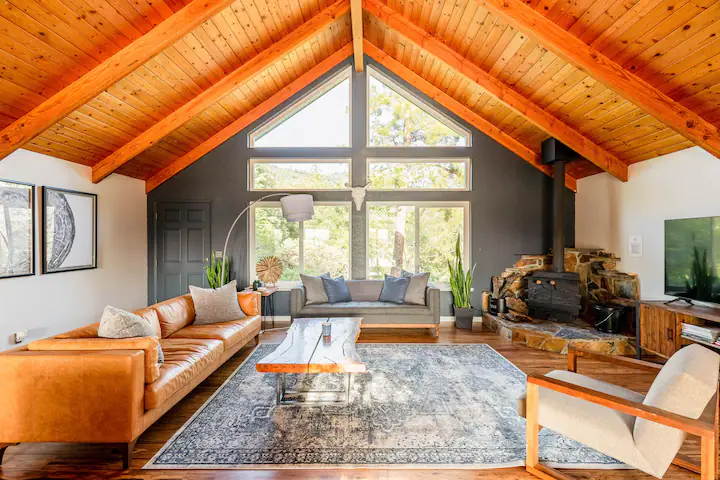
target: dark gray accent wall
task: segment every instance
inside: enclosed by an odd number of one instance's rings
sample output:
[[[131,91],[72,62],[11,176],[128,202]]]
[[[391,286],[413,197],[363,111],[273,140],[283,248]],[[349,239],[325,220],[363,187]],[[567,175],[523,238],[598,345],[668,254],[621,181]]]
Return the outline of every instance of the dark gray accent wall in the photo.
[[[192,201],[211,201],[211,250],[222,250],[227,232],[238,213],[252,201],[262,197],[263,192],[248,192],[248,159],[253,158],[286,157],[351,157],[353,185],[364,185],[366,181],[365,159],[369,157],[471,157],[472,189],[468,192],[368,192],[365,201],[471,201],[471,243],[472,261],[476,263],[474,304],[479,305],[481,291],[490,286],[490,277],[511,266],[522,253],[546,253],[552,245],[552,180],[507,149],[415,90],[373,61],[366,58],[367,62],[472,131],[472,146],[468,148],[401,148],[383,149],[366,147],[366,76],[364,72],[352,74],[352,115],[353,119],[352,148],[296,149],[248,148],[248,133],[293,103],[288,101],[263,119],[239,133],[148,194],[149,302],[155,301],[155,211],[158,202]],[[238,224],[231,239],[229,250],[233,263],[231,278],[237,278],[239,285],[247,285],[250,281],[247,263],[248,223],[246,215]],[[365,205],[359,213],[352,207],[353,250],[352,271],[353,278],[364,278],[366,256],[364,239],[366,230]],[[574,246],[574,193],[566,196],[566,241],[568,246]],[[350,192],[310,192],[317,201],[351,201]],[[289,296],[287,292],[278,292],[276,300],[276,313],[283,316],[289,314]],[[336,72],[352,64],[348,60],[302,91],[302,96]],[[442,315],[451,315],[451,294],[442,292]]]

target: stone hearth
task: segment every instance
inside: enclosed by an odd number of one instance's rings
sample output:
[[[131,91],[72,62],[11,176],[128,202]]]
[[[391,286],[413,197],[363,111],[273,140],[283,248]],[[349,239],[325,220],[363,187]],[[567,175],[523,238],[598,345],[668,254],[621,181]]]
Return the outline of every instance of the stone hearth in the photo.
[[[613,334],[600,332],[584,321],[579,319],[571,323],[558,323],[550,321],[531,319],[525,316],[523,321],[517,321],[519,317],[511,314],[506,314],[497,316],[486,313],[483,316],[483,325],[488,327],[495,331],[504,339],[542,350],[566,354],[569,345],[600,353],[633,356],[635,352],[635,343],[634,338],[623,334]]]

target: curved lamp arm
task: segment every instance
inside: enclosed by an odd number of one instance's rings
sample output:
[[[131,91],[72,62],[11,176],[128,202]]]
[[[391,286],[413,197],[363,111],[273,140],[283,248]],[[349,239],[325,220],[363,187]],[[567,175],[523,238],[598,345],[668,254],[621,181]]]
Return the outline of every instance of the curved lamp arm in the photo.
[[[240,219],[254,204],[271,197],[280,196],[284,196],[291,195],[288,193],[274,193],[261,197],[260,199],[253,201],[243,210],[238,215],[230,228],[226,238],[223,251],[222,260],[221,282],[224,281],[225,268],[226,262],[225,263],[226,253],[230,237],[236,225]]]

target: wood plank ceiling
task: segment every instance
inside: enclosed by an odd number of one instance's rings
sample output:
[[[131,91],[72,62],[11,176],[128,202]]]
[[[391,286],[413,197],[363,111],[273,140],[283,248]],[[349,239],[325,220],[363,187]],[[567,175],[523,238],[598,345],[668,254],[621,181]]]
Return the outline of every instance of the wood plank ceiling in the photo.
[[[148,190],[155,187],[353,53],[350,1],[302,0],[205,0],[203,8],[215,4],[218,12],[148,60],[133,66],[126,75],[91,94],[95,95],[28,142],[12,143],[9,126],[20,132],[39,110],[32,111],[124,48],[138,41],[193,2],[189,0],[8,0],[0,3],[0,138],[7,153],[19,147],[93,167],[95,182],[113,172],[149,181]],[[569,165],[568,174],[577,179],[606,170],[625,181],[628,165],[719,138],[693,137],[691,120],[686,129],[667,118],[656,118],[622,95],[592,77],[592,73],[555,46],[543,45],[532,31],[518,30],[513,22],[487,0],[363,0],[362,23],[354,0],[355,51],[365,52],[400,69],[411,83],[425,82],[466,117],[471,116],[490,134],[532,162],[545,138],[566,135],[588,159]],[[626,78],[644,81],[653,94],[679,106],[680,115],[696,115],[712,129],[720,128],[720,0],[506,0],[548,20],[621,67]]]

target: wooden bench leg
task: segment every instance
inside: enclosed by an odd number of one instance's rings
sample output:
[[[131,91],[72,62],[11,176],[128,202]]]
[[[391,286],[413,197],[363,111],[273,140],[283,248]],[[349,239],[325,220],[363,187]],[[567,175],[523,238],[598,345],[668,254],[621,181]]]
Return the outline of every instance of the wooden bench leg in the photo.
[[[435,326],[435,336],[436,338],[439,337],[440,333],[440,325],[436,325],[438,326]]]

